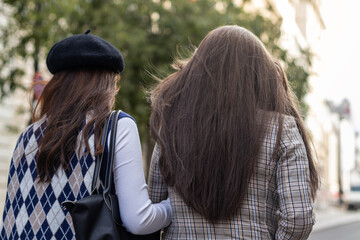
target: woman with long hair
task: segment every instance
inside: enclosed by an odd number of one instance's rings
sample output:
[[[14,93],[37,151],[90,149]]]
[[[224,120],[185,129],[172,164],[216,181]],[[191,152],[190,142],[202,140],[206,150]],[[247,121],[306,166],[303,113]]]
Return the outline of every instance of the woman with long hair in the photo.
[[[92,183],[95,165],[95,157],[101,153],[108,154],[107,147],[101,145],[103,126],[113,107],[118,89],[117,84],[120,79],[120,73],[124,68],[124,61],[120,52],[108,42],[88,33],[71,36],[55,44],[50,51],[47,58],[47,65],[53,76],[42,92],[33,119],[33,123],[21,133],[11,159],[6,199],[0,236],[1,239],[76,239],[75,233],[69,211],[60,207],[63,201],[76,201],[92,194]],[[171,218],[170,202],[166,201],[154,204],[150,201],[143,172],[141,148],[137,126],[133,117],[121,111],[117,124],[114,166],[114,191],[116,191],[122,221],[127,230],[135,234],[149,234],[169,225]],[[102,172],[101,180],[106,179]]]
[[[212,31],[204,38],[189,60],[178,61],[174,64],[176,71],[158,83],[151,94],[152,112],[150,121],[151,133],[157,144],[154,150],[149,177],[149,197],[155,202],[159,202],[169,196],[172,208],[172,222],[163,235],[166,239],[306,239],[310,234],[314,221],[312,202],[318,188],[319,180],[308,134],[298,110],[296,99],[289,85],[285,74],[279,62],[272,58],[260,40],[248,30],[238,26],[223,26]]]

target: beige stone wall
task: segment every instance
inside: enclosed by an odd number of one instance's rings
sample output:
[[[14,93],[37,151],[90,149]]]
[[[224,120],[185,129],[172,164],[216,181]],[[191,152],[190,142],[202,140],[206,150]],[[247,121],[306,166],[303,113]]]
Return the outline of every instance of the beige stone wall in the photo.
[[[25,128],[29,120],[30,116],[29,104],[28,97],[28,93],[27,93],[19,89],[16,93],[11,96],[4,99],[0,104],[0,211],[2,215],[5,200],[7,180],[8,176],[9,165],[13,151],[17,141],[19,133]]]

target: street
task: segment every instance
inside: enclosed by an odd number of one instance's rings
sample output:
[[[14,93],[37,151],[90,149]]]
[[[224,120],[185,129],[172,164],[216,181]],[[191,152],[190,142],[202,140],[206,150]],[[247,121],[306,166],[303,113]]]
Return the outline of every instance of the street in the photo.
[[[309,240],[356,240],[360,239],[360,222],[354,222],[356,223],[352,223],[345,225],[339,226],[326,229],[319,231],[314,232],[310,235]]]

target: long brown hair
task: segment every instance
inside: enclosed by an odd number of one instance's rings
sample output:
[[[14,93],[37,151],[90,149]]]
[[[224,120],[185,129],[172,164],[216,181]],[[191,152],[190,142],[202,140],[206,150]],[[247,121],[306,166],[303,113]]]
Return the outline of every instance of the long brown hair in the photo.
[[[85,125],[82,130],[82,139],[86,146],[88,153],[90,149],[88,140],[91,128],[94,126],[95,144],[96,148],[95,155],[101,153],[103,149],[101,142],[102,127],[108,114],[113,107],[115,96],[118,90],[116,84],[120,77],[112,72],[101,70],[70,70],[56,73],[43,90],[38,103],[33,113],[33,122],[46,117],[46,127],[38,146],[39,150],[36,158],[39,181],[49,182],[60,165],[67,169],[70,156],[76,150],[75,148],[79,132],[87,116],[89,117]]]
[[[152,111],[150,122],[151,134],[160,147],[161,152],[159,167],[167,185],[173,187],[186,203],[211,222],[231,217],[242,204],[248,189],[249,182],[255,170],[258,153],[269,119],[275,115],[279,125],[274,155],[275,156],[279,147],[284,115],[290,115],[294,117],[306,147],[310,170],[312,195],[314,198],[318,185],[318,178],[308,136],[302,119],[298,112],[296,100],[280,64],[272,58],[258,38],[247,30],[238,26],[224,26],[211,31],[203,40],[188,61],[177,61],[174,66],[177,71],[158,83],[151,95]]]

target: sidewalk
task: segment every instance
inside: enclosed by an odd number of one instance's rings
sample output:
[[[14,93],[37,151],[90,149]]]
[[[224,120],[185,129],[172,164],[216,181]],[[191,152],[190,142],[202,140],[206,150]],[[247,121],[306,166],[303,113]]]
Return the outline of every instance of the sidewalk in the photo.
[[[315,209],[316,218],[316,222],[313,228],[313,232],[322,231],[331,228],[356,222],[360,222],[360,210],[353,211],[349,211],[343,206],[329,206],[328,208],[324,209]]]

